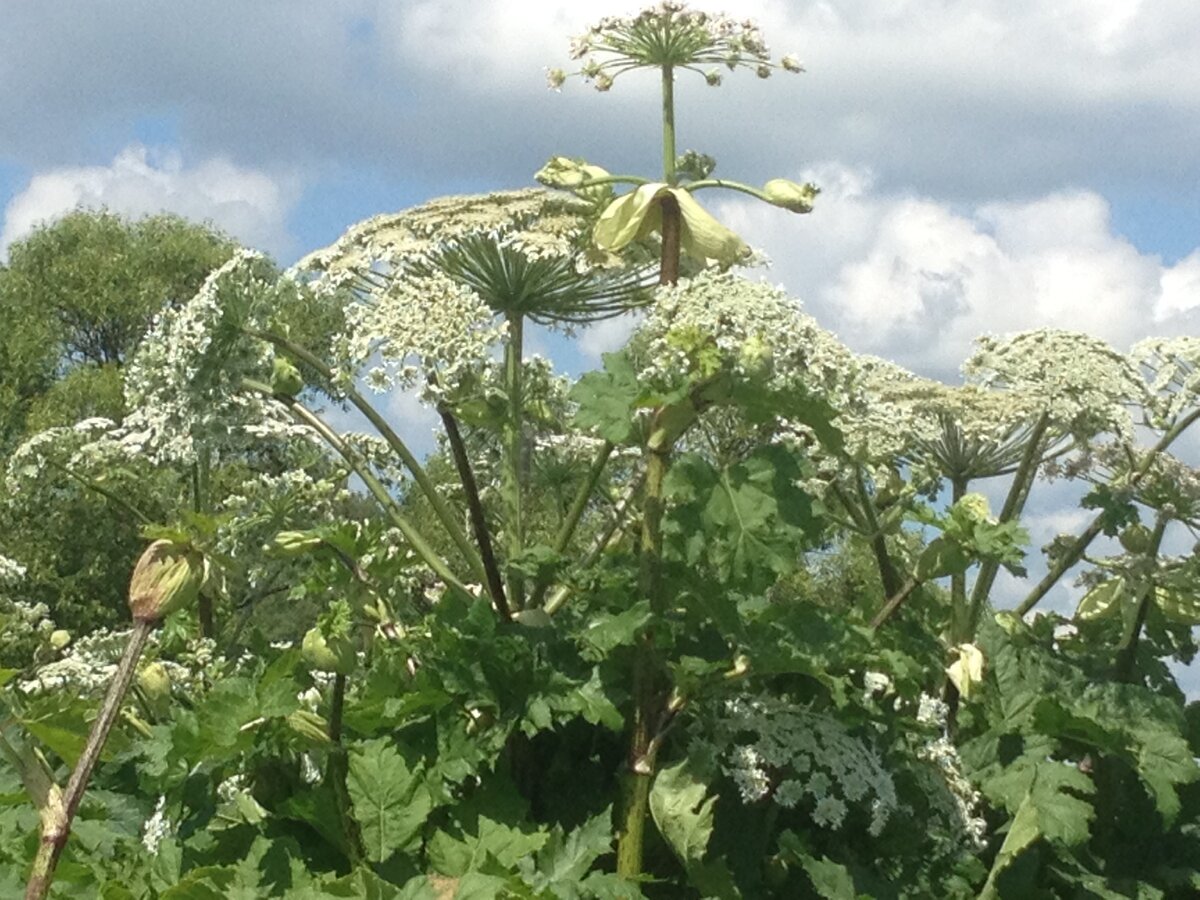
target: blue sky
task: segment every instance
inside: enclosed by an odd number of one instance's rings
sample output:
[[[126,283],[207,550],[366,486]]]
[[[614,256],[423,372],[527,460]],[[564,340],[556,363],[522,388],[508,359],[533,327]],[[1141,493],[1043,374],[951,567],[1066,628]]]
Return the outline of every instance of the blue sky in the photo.
[[[716,205],[722,218],[775,260],[767,276],[803,299],[812,314],[856,350],[884,355],[922,373],[952,380],[977,334],[1056,326],[1089,331],[1124,349],[1143,335],[1200,333],[1200,5],[1193,0],[976,0],[753,0],[725,5],[726,12],[758,19],[775,53],[797,53],[809,71],[763,82],[739,72],[714,91],[693,78],[679,85],[680,146],[714,154],[720,175],[756,184],[777,176],[817,180],[824,190],[814,214],[802,218],[733,197]],[[165,209],[208,220],[286,263],[333,240],[354,221],[440,195],[521,186],[553,154],[581,155],[611,170],[653,174],[658,156],[655,84],[625,78],[604,96],[574,81],[558,94],[545,89],[545,67],[567,65],[567,39],[601,15],[633,11],[622,2],[479,0],[214,0],[187,4],[124,0],[82,5],[6,0],[0,50],[0,251],[35,225],[82,204],[141,214]],[[624,337],[620,325],[588,333],[560,361],[577,371]],[[1057,489],[1034,510],[1035,545],[1071,519],[1070,499]]]

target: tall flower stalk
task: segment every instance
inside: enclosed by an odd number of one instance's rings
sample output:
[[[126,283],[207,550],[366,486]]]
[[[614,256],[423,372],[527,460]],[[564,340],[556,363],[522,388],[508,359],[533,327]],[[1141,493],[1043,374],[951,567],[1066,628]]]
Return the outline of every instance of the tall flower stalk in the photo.
[[[721,82],[720,72],[700,68],[720,64],[730,69],[749,68],[765,79],[777,68],[795,72],[803,71],[792,56],[774,64],[755,24],[687,9],[685,4],[667,0],[633,17],[606,17],[572,42],[572,57],[582,62],[577,73],[601,91],[608,91],[620,76],[641,69],[657,70],[661,85],[662,180],[652,183],[638,176],[614,175],[584,162],[556,156],[537,175],[543,183],[583,194],[620,184],[634,185],[634,190],[607,203],[593,234],[597,247],[615,252],[657,232],[660,239],[659,285],[672,286],[679,282],[684,254],[700,265],[733,265],[750,255],[744,242],[701,207],[691,193],[701,187],[728,187],[797,212],[810,212],[817,188],[776,179],[760,190],[743,184],[708,179],[713,162],[694,153],[680,159],[676,150],[675,80],[679,71],[697,71],[713,87]],[[661,731],[670,720],[671,685],[656,647],[653,621],[638,645],[633,674],[634,707],[626,776],[618,825],[617,874],[635,879],[642,875],[645,829]],[[642,451],[646,479],[642,487],[639,590],[656,619],[667,611],[662,576],[664,488],[676,442],[693,424],[708,401],[699,398],[710,386],[701,383],[681,402],[666,403],[650,411],[650,427]],[[548,73],[551,87],[560,88],[568,74],[556,68]]]

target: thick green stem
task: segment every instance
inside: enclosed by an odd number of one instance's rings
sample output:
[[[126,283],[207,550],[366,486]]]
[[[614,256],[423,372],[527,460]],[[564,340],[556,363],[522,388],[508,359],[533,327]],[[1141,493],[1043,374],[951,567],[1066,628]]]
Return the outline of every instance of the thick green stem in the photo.
[[[331,706],[328,731],[330,742],[335,745],[340,745],[342,740],[344,706],[347,683],[347,676],[338,672],[335,677],[331,699]]]
[[[951,574],[950,592],[951,596],[950,637],[952,646],[968,640],[969,622],[969,610],[967,605],[966,582],[966,571]],[[957,503],[966,494],[969,483],[967,477],[955,476],[951,478],[952,503]]]
[[[505,383],[508,400],[508,412],[504,432],[504,461],[503,492],[507,509],[505,528],[508,569],[506,575],[507,595],[510,606],[517,610],[524,608],[525,580],[514,564],[524,553],[524,539],[523,470],[524,452],[523,419],[523,317],[519,314],[510,314],[507,318],[509,331],[505,349]]]
[[[1116,681],[1129,683],[1134,681],[1135,666],[1138,643],[1148,614],[1155,597],[1155,586],[1151,581],[1143,587],[1138,603],[1135,619],[1129,633],[1124,638],[1120,646],[1114,666],[1114,677]],[[1158,554],[1169,519],[1167,516],[1160,514],[1156,521],[1149,546],[1146,551],[1146,560],[1153,560]]]
[[[633,677],[634,720],[631,734],[627,773],[623,788],[622,819],[618,836],[617,871],[622,876],[635,880],[642,872],[645,823],[649,808],[649,795],[655,772],[657,744],[653,743],[654,725],[658,718],[664,694],[652,627],[642,638],[637,648]],[[641,595],[647,599],[656,618],[665,612],[665,599],[662,592],[662,521],[665,509],[664,484],[669,464],[669,448],[656,447],[653,436],[647,450],[647,472],[644,490],[642,530],[640,542],[640,565],[639,586]]]
[[[677,157],[675,131],[674,92],[674,75],[672,66],[668,65],[662,67],[661,78],[662,112],[662,145],[663,179],[667,185],[676,186],[676,163]]]
[[[360,478],[369,491],[404,536],[415,553],[448,585],[465,592],[467,588],[454,574],[446,563],[421,534],[403,514],[397,502],[371,472],[367,463],[319,417],[293,398],[286,398],[276,395],[269,386],[251,379],[243,379],[243,388],[273,397],[286,406],[295,420],[313,429],[347,464]]]
[[[1049,414],[1043,413],[1035,424],[1028,438],[1028,442],[999,516],[999,522],[1006,523],[1015,520],[1021,513],[1027,500],[1045,449],[1044,439],[1050,423]],[[969,633],[967,640],[973,640],[981,614],[1000,568],[1000,563],[994,559],[983,562],[973,587],[970,604]]]
[[[499,615],[506,621],[511,619],[512,611],[508,602],[499,566],[495,556],[491,538],[477,484],[456,419],[448,409],[438,407],[467,501],[469,514],[483,564],[487,588]]]
[[[121,659],[111,681],[100,711],[92,726],[84,748],[61,795],[51,792],[47,806],[41,810],[42,830],[38,853],[32,867],[25,894],[26,900],[42,900],[49,892],[57,865],[69,837],[73,821],[110,732],[117,718],[136,671],[136,666],[149,635],[158,622],[138,619],[134,624]]]
[[[486,583],[485,566],[459,524],[459,517],[449,507],[420,462],[390,425],[366,399],[352,387],[342,387],[343,392],[352,405],[368,420],[412,475],[414,480],[430,504],[439,521],[480,583]],[[330,383],[334,382],[335,374],[329,366],[305,348],[282,336],[269,332],[250,331],[250,335],[273,344],[313,369]]]
[[[1080,560],[1090,544],[1103,531],[1104,515],[1101,511],[1090,524],[1015,610],[1017,615],[1023,616],[1033,609],[1053,587],[1064,574]],[[1175,424],[1152,448],[1141,465],[1128,479],[1126,487],[1134,487],[1148,473],[1159,456],[1192,424],[1200,417],[1200,408],[1197,408]]]

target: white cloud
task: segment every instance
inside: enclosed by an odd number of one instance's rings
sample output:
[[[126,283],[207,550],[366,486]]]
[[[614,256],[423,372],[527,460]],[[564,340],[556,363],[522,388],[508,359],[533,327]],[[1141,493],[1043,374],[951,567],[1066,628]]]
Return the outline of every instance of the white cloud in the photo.
[[[248,245],[282,255],[291,249],[285,221],[299,194],[299,183],[292,177],[277,178],[258,170],[240,167],[220,157],[186,167],[178,153],[155,153],[136,143],[121,151],[108,166],[61,167],[35,174],[28,186],[6,205],[0,241],[0,250],[31,231],[35,226],[75,209],[104,207],[133,217],[169,211],[197,221],[208,220]]]
[[[1200,303],[1200,250],[1171,267],[1154,255],[1142,253],[1114,230],[1107,201],[1091,191],[1055,192],[1033,200],[985,204],[963,208],[916,194],[877,192],[868,173],[832,163],[800,175],[825,187],[813,215],[791,218],[777,209],[742,199],[722,203],[723,218],[777,261],[772,274],[803,299],[814,315],[856,350],[888,357],[926,373],[951,378],[979,335],[1046,327],[1086,331],[1123,348],[1142,336],[1195,331]]]

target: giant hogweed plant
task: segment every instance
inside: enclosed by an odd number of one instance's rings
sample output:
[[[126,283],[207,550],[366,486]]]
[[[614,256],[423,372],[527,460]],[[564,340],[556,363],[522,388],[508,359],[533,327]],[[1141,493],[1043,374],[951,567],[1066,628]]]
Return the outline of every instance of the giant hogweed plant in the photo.
[[[807,213],[816,189],[776,179],[760,189],[712,178],[712,160],[675,151],[674,78],[717,65],[769,75],[774,65],[754,25],[665,3],[634,17],[606,19],[572,44],[582,75],[603,91],[640,68],[654,71],[662,86],[663,174],[648,178],[610,174],[592,163],[558,156],[538,176],[561,193],[528,190],[442,200],[364,222],[284,276],[246,252],[216,271],[192,303],[165,315],[132,365],[128,421],[56,460],[98,490],[113,454],[196,473],[247,443],[321,445],[333,462],[285,471],[232,498],[216,492],[175,537],[202,542],[225,576],[206,624],[188,610],[168,617],[126,702],[105,703],[108,743],[88,752],[97,782],[43,852],[63,853],[55,890],[104,896],[520,897],[1031,896],[1037,891],[1187,896],[1197,877],[1196,736],[1163,658],[1191,654],[1193,559],[1162,554],[1167,529],[1193,528],[1193,473],[1167,453],[1196,415],[1194,341],[1152,342],[1126,358],[1085,337],[1045,332],[982,342],[963,389],[930,384],[879,360],[856,358],[779,291],[726,270],[748,256],[743,242],[699,206],[694,193],[725,187]],[[3,736],[16,764],[3,780],[0,846],[8,891],[21,880],[48,789],[81,755],[88,699],[63,696],[103,651],[86,637],[68,647],[41,626],[45,645],[31,670],[5,672]],[[989,603],[999,568],[1020,566],[1020,516],[1039,471],[1088,479],[1098,523],[1051,546],[1049,573],[1021,605],[1028,612],[1081,561],[1089,589],[1074,621],[995,616]],[[568,328],[644,307],[632,342],[569,388],[523,350],[529,322]],[[419,392],[443,423],[438,453],[422,461],[362,385]],[[244,608],[268,594],[320,615],[296,616],[292,642],[272,646],[247,626]],[[328,342],[303,335],[301,309],[336,308],[343,323]],[[864,559],[861,595],[841,596],[823,573]],[[990,477],[1011,479],[998,517],[971,488]],[[372,431],[341,431],[321,402],[351,407]],[[15,458],[14,475],[37,479],[34,451],[49,457],[53,436]],[[1160,437],[1151,448],[1135,443],[1131,409]],[[1104,532],[1122,539],[1116,557],[1087,555]],[[950,504],[927,502],[946,486]]]

